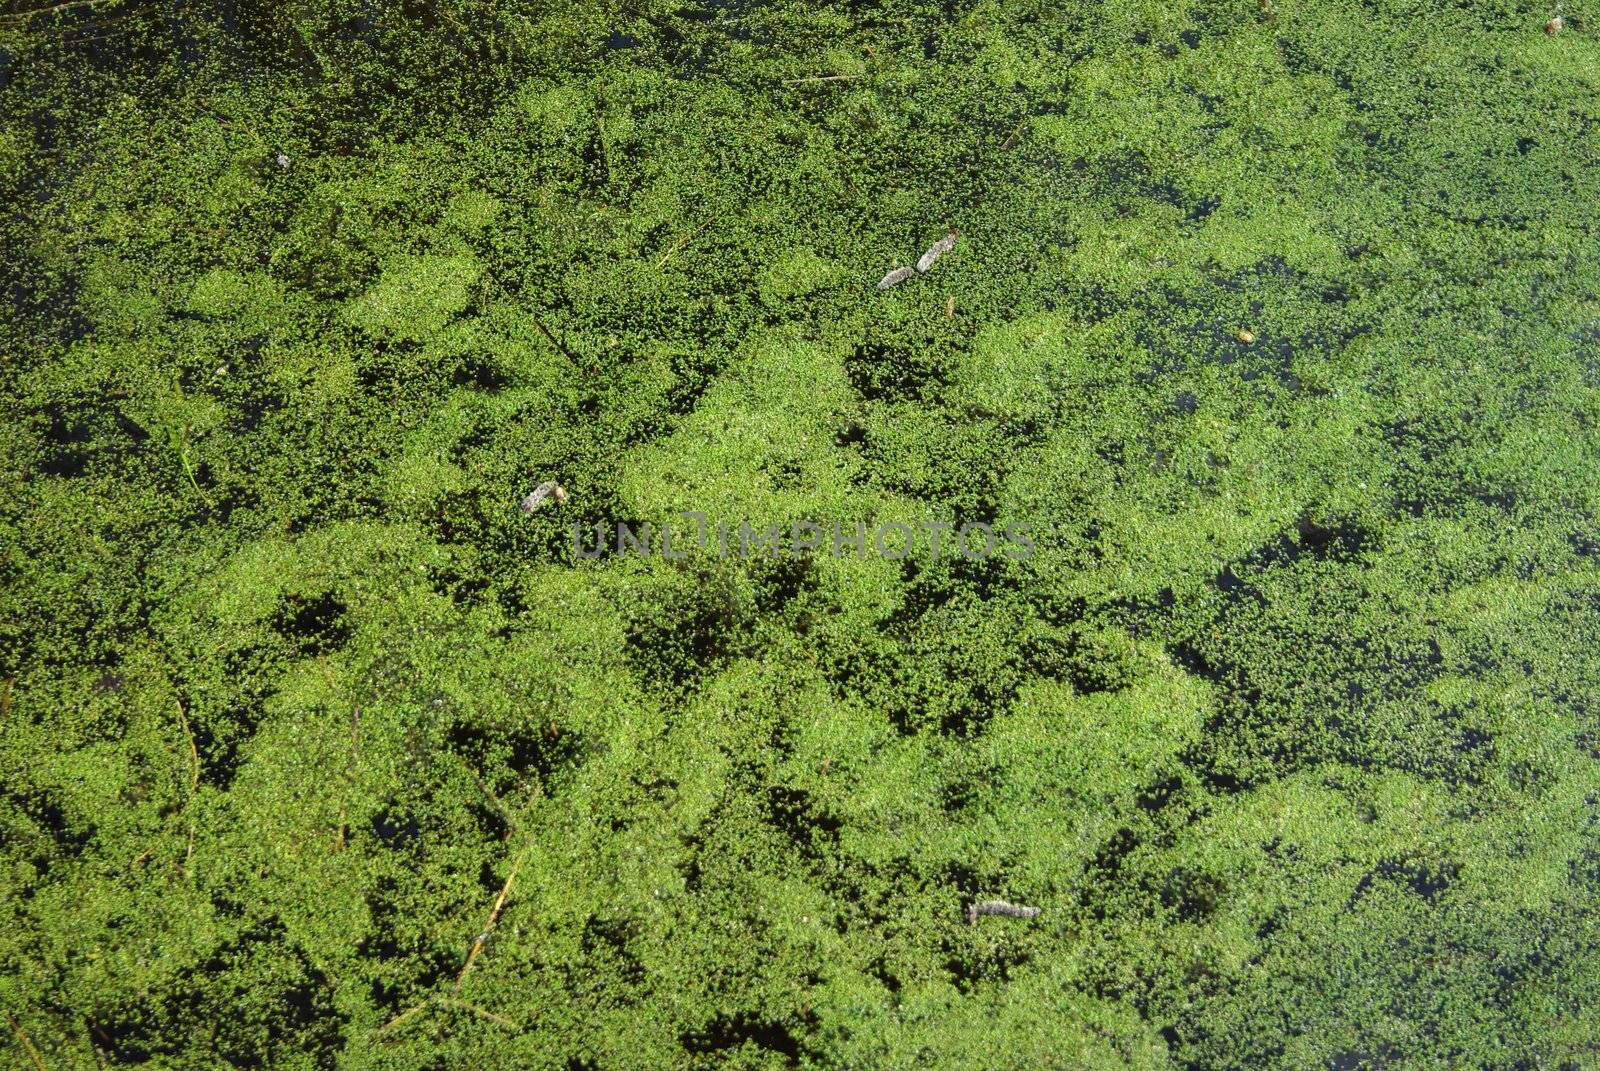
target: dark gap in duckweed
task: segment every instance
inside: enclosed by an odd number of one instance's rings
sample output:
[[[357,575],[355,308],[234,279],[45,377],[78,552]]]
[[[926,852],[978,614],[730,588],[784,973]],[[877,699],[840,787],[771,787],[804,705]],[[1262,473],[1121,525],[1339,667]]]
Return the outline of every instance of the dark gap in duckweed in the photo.
[[[782,785],[774,785],[767,790],[765,804],[767,822],[784,835],[799,851],[802,857],[814,861],[824,858],[838,849],[840,841],[839,833],[843,823],[839,818],[818,807],[809,792]]]
[[[641,938],[641,929],[636,922],[625,917],[611,917],[591,916],[584,924],[580,944],[581,949],[591,965],[627,987],[638,987],[646,982],[648,975],[646,967],[632,948],[633,943]]]
[[[338,651],[348,642],[351,634],[346,606],[332,591],[310,595],[292,593],[282,600],[269,625],[293,645],[299,655],[319,655]]]
[[[798,1067],[804,1052],[801,1042],[790,1025],[781,1021],[764,1017],[757,1013],[741,1011],[732,1014],[715,1016],[696,1029],[684,1031],[678,1039],[686,1052],[697,1054],[721,1053],[739,1049],[749,1044],[760,1050],[781,1055],[787,1067]]]
[[[1399,885],[1426,901],[1432,902],[1459,880],[1461,865],[1452,863],[1430,864],[1402,858],[1387,858],[1379,861],[1376,866],[1363,876],[1356,885],[1345,905],[1345,910],[1350,910],[1360,903],[1379,880]]]

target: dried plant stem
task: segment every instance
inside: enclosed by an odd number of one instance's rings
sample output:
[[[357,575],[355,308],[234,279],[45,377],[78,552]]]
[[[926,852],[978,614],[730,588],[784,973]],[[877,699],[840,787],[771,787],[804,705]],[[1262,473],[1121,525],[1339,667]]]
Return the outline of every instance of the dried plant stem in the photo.
[[[174,700],[187,741],[191,763],[191,780],[188,794],[180,813],[188,818],[184,867],[184,874],[189,875],[194,849],[195,826],[193,817],[189,812],[197,793],[201,775],[201,763],[195,738],[181,702]]]
[[[196,741],[180,700],[175,702],[179,718],[185,733],[192,767],[191,774],[190,795],[191,799],[197,790],[201,774],[201,762],[198,752]]]
[[[530,314],[534,325],[557,350],[564,357],[575,367],[585,368],[571,352],[542,322],[538,316]]]
[[[16,1019],[7,1012],[6,1017],[7,1022],[35,1068],[39,1071],[47,1071],[41,1055],[30,1037]]]
[[[486,1020],[515,1031],[523,1029],[517,1023],[506,1017],[490,1011],[478,1005],[461,999],[434,994],[397,1015],[373,1033],[375,1037],[380,1037],[414,1019],[432,1005],[446,1005],[463,1009]]]
[[[1025,117],[1012,130],[1000,147],[1001,151],[1005,151],[1010,149],[1015,144],[1018,137],[1029,120]]]
[[[710,217],[688,234],[678,240],[656,264],[656,269],[659,270],[665,266],[672,256],[691,241],[709,226],[717,217],[714,215]]]
[[[422,1001],[396,1016],[376,1031],[374,1036],[380,1036],[392,1030],[421,1013],[428,1006],[432,999],[431,997]]]
[[[5,13],[0,19],[0,23],[9,25],[37,15],[50,14],[83,7],[92,7],[107,3],[112,3],[116,0],[69,0],[69,1],[31,10]]]
[[[513,884],[522,864],[523,857],[519,856],[512,866],[505,882],[502,887],[486,922],[479,934],[474,940],[455,986],[456,990],[460,990],[467,975],[487,940],[506,902]]]
[[[514,1030],[521,1030],[520,1026],[512,1020],[466,1001],[455,998],[440,997],[436,999],[441,1003],[462,1008],[490,1021]]]

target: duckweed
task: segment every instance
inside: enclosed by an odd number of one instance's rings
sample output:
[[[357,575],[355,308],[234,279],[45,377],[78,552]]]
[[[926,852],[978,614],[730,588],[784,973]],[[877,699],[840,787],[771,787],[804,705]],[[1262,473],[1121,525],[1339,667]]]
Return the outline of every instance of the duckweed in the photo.
[[[1583,1068],[1600,1066],[1600,438],[1600,53],[1592,4],[1509,4],[813,3],[515,5],[478,0],[76,5],[0,17],[0,399],[0,984],[7,1066],[42,1068]],[[578,555],[569,526],[613,530],[689,511],[729,525],[1029,524],[1031,557]],[[882,273],[952,226],[962,237],[935,272],[880,293]],[[965,926],[971,903],[1036,904],[1032,920]],[[528,488],[557,476],[561,508],[520,511]]]

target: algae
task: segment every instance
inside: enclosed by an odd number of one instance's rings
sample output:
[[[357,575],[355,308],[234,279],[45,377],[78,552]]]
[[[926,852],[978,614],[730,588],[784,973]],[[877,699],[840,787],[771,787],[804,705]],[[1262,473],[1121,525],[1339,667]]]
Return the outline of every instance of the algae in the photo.
[[[1600,1065],[1600,528],[1599,52],[1593,6],[1514,3],[1021,4],[666,2],[558,6],[434,0],[231,3],[19,5],[0,18],[1,431],[0,436],[0,987],[7,1066],[197,1068],[1582,1068]],[[577,554],[570,530],[663,523],[686,510],[732,525],[1031,524],[1030,556]],[[929,272],[881,293],[876,281],[954,226],[962,238]],[[969,904],[1003,897],[1041,914],[966,925]],[[517,503],[550,478],[570,497],[524,516]]]

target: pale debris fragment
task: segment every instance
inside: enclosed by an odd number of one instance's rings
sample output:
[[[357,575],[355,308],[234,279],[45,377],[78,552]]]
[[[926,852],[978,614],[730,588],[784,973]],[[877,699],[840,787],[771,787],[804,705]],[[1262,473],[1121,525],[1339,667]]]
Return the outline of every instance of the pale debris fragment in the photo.
[[[1005,901],[980,901],[970,904],[967,910],[967,921],[969,925],[975,924],[979,915],[994,915],[1018,918],[1033,918],[1040,914],[1041,909],[1037,907],[1014,905]]]
[[[548,499],[553,497],[557,503],[566,502],[568,493],[553,480],[541,484],[523,500],[520,506],[521,512],[528,514],[538,508]]]
[[[285,169],[289,168],[291,164],[290,158],[286,154],[279,152],[275,157],[275,161],[280,168]]]
[[[959,233],[955,228],[951,228],[947,235],[936,242],[924,253],[917,263],[916,268],[918,272],[926,272],[940,256],[952,249]]]
[[[877,288],[881,290],[891,287],[911,277],[916,273],[912,267],[902,267],[892,271],[881,280]]]

